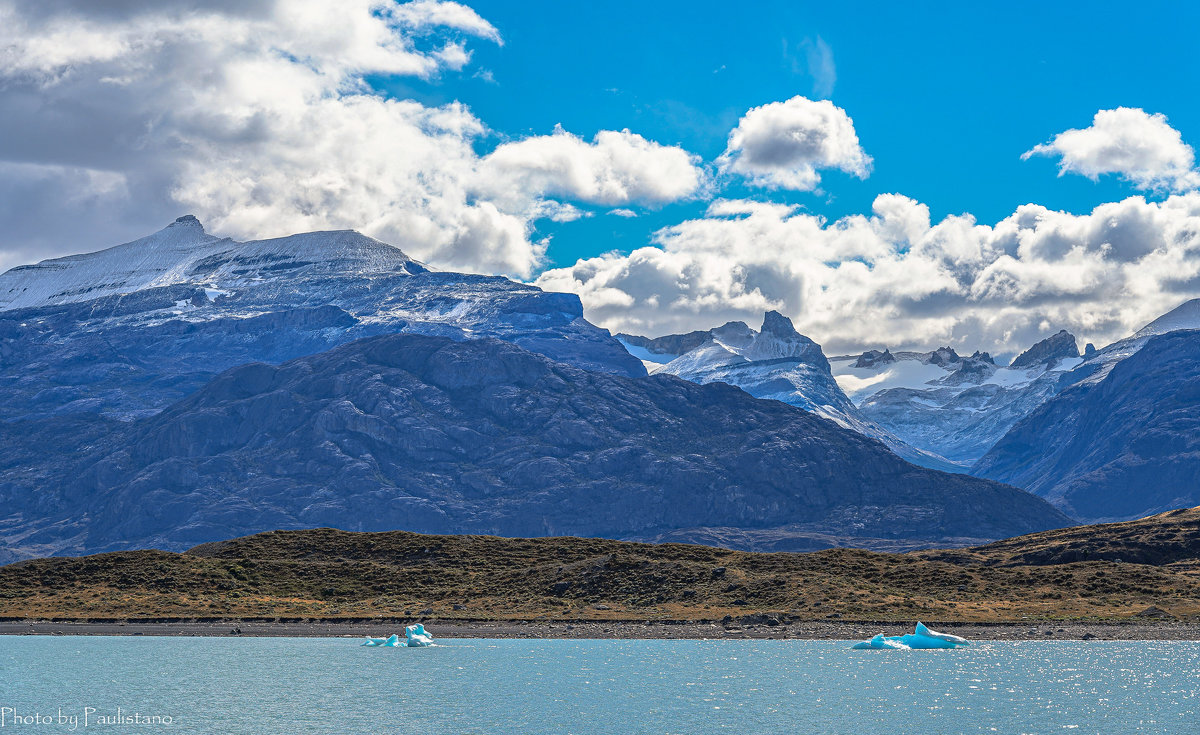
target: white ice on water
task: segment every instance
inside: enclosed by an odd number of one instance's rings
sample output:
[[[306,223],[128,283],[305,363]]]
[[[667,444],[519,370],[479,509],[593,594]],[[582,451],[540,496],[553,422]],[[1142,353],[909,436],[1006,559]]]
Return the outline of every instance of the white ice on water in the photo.
[[[433,644],[433,635],[425,631],[423,624],[417,624],[406,627],[405,632],[405,639],[401,640],[398,635],[394,634],[387,638],[374,638],[368,637],[359,645],[370,647],[425,647]]]
[[[969,645],[969,641],[961,637],[950,634],[942,633],[930,630],[923,623],[917,622],[914,633],[900,636],[885,637],[880,634],[867,641],[857,643],[851,648],[861,650],[890,650],[931,649],[953,649]]]

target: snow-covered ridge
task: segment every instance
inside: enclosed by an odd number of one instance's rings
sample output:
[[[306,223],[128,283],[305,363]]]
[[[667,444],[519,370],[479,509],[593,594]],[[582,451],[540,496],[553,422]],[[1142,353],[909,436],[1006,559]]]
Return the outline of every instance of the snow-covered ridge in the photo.
[[[1117,364],[1137,353],[1151,337],[1176,331],[1200,329],[1200,299],[1191,299],[1147,324],[1132,335],[1109,345],[1089,355],[1076,370],[1070,385],[1093,385],[1102,382]]]
[[[0,311],[83,302],[101,297],[190,282],[211,289],[224,289],[289,270],[304,270],[306,274],[324,271],[333,273],[362,272],[420,272],[426,269],[394,247],[352,231],[316,232],[265,240],[241,242],[209,235],[195,217],[187,214],[153,235],[95,252],[47,260],[33,265],[19,266],[0,275]]]
[[[1133,335],[1134,338],[1147,337],[1185,329],[1200,329],[1200,299],[1191,299],[1149,323]]]
[[[992,366],[979,371],[972,379],[956,380],[955,376],[965,372],[960,364],[939,365],[924,358],[928,353],[896,352],[896,361],[883,365],[860,368],[855,365],[857,356],[836,356],[829,359],[832,371],[840,387],[859,406],[873,396],[887,390],[898,388],[914,390],[937,390],[941,395],[949,397],[978,385],[994,385],[1012,388],[1027,386],[1049,372],[1063,373],[1071,371],[1084,361],[1079,357],[1056,358],[1053,362],[1026,368],[1017,368]]]

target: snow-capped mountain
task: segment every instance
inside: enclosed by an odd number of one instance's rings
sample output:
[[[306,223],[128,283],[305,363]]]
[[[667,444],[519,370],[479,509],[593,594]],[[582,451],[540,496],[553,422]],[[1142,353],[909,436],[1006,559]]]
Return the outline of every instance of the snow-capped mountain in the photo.
[[[787,538],[790,549],[837,543],[960,543],[1065,524],[1068,519],[1027,493],[989,481],[915,468],[875,442],[807,412],[722,385],[697,385],[665,375],[651,377],[614,337],[584,320],[579,299],[501,278],[432,271],[393,247],[354,232],[323,232],[246,243],[211,237],[194,217],[184,217],[152,236],[101,251],[14,269],[0,278],[0,563],[37,555],[149,546],[181,547],[252,531],[320,526],[531,535],[562,533],[648,538],[738,538],[746,548]],[[762,331],[726,329],[675,365],[751,366],[752,384],[785,398],[802,386],[813,405],[854,418],[818,347],[778,315],[768,315]]]
[[[253,361],[278,362],[323,351],[362,337],[398,332],[436,334],[456,339],[493,336],[580,367],[634,376],[645,375],[644,369],[606,332],[585,321],[576,295],[548,292],[504,278],[433,271],[396,248],[353,231],[317,232],[243,243],[210,236],[195,217],[185,216],[151,236],[103,250],[15,268],[0,276],[0,420],[85,411],[126,419],[151,414],[194,390],[223,369]]]
[[[882,441],[898,455],[914,463],[939,469],[956,469],[934,452],[916,450],[861,413],[835,381],[829,362],[816,342],[798,333],[789,319],[776,311],[768,311],[758,332],[739,320],[711,330],[653,338],[622,334],[616,336],[636,358],[643,360],[653,374],[670,374],[701,384],[722,382],[739,387],[755,397],[776,400],[800,407],[865,435]]]
[[[916,448],[941,455],[964,469],[971,466],[1017,421],[1060,390],[1065,376],[1082,362],[1074,337],[1063,330],[1028,349],[1007,366],[997,366],[989,354],[977,352],[965,358],[948,346],[927,353],[870,350],[858,356],[836,356],[829,361],[837,381],[864,416]]]
[[[1074,372],[1068,385],[1093,385],[1102,382],[1116,365],[1138,353],[1152,337],[1177,331],[1200,329],[1200,299],[1192,299],[1150,322],[1132,335],[1093,352],[1089,352],[1086,359]]]

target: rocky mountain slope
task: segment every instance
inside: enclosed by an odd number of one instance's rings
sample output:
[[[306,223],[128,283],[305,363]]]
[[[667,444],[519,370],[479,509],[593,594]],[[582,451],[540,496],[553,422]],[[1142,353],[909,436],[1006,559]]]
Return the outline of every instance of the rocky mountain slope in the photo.
[[[45,437],[57,443],[54,461],[31,483],[28,468],[5,475],[0,494],[8,558],[146,547],[176,549],[237,534],[280,528],[331,526],[353,530],[399,529],[444,533],[487,533],[515,536],[569,535],[681,539],[713,529],[738,528],[746,548],[762,533],[774,548],[812,548],[834,538],[952,544],[1066,525],[1072,521],[1035,496],[995,482],[918,468],[899,459],[880,444],[785,403],[759,400],[729,385],[698,385],[663,374],[644,378],[586,371],[493,339],[460,342],[442,337],[398,334],[364,339],[278,366],[256,363],[226,371],[194,394],[151,417],[71,437]],[[40,441],[28,425],[27,446]]]
[[[1084,520],[1126,519],[1200,503],[1200,331],[1184,330],[1155,335],[1156,329],[1188,324],[1177,317],[1158,320],[1136,335],[1101,351],[1071,375],[1077,381],[1014,426],[973,468],[973,473],[1023,486]]]
[[[743,322],[730,322],[714,329],[651,339],[622,333],[616,337],[655,374],[670,374],[701,384],[721,382],[737,386],[756,397],[781,401],[807,410],[862,434],[882,441],[898,455],[913,463],[937,469],[950,470],[958,468],[934,453],[915,449],[861,413],[839,387],[831,371],[829,363],[818,344],[797,332],[789,319],[775,310],[765,313],[761,330],[755,331]]]
[[[240,242],[208,236],[196,218],[188,216],[145,238],[97,252],[15,268],[0,276],[0,420],[19,420],[77,413],[98,414],[123,419],[147,416],[192,392],[223,370],[252,361],[280,362],[368,336],[398,332],[435,334],[464,339],[490,335],[575,365],[627,375],[645,375],[644,368],[605,332],[584,321],[577,296],[548,292],[503,278],[432,271],[385,244],[351,231],[309,233],[271,240]]]

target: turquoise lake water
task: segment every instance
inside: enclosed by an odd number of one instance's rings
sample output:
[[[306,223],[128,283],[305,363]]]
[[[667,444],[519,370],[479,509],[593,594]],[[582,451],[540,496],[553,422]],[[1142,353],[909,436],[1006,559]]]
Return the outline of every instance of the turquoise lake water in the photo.
[[[5,637],[0,639],[0,734],[70,732],[72,716],[76,732],[279,733],[830,733],[861,735],[898,735],[932,733],[1104,733],[1200,733],[1200,642],[986,642],[951,651],[851,651],[847,641],[693,641],[445,640],[432,649],[362,648],[355,639],[124,637]],[[156,719],[147,725],[131,721],[135,714]]]

